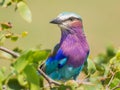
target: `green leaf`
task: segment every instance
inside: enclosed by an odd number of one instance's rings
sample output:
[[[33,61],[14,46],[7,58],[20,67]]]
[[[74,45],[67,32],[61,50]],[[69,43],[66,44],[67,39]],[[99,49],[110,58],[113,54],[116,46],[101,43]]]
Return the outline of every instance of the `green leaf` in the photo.
[[[83,85],[83,89],[76,89],[79,90],[106,90],[104,89],[103,88],[102,84],[100,80],[98,80],[98,76],[93,75],[92,74],[90,78],[89,76],[88,82],[90,82],[92,84],[90,85],[83,84],[82,87]]]
[[[28,50],[24,52],[16,61],[13,65],[17,72],[20,73],[28,64],[33,63],[37,63],[41,62],[47,58],[50,52],[50,50]]]
[[[76,89],[79,90],[106,90],[104,89],[103,89],[102,85],[99,83],[94,84],[96,85],[84,85],[84,89]]]
[[[91,75],[92,74],[96,71],[96,68],[94,62],[92,60],[88,59],[87,63],[88,61],[88,65],[87,69],[88,67],[88,71]]]
[[[10,0],[2,0],[2,2],[0,2],[0,6],[1,4],[4,8],[5,7],[9,6],[9,3],[12,1]]]
[[[112,88],[118,85],[120,81],[118,78],[114,78],[111,84],[110,83],[110,88]]]
[[[111,64],[111,65],[115,63],[116,59],[116,57],[112,57],[114,58],[111,58],[109,63]]]
[[[109,45],[111,46],[108,46],[106,50],[107,56],[111,57],[115,56],[116,52],[113,46]]]
[[[9,22],[5,23],[1,23],[2,30],[12,29],[10,28],[12,28],[12,24]]]
[[[18,53],[22,53],[22,49],[18,48],[20,47],[15,47],[13,50],[13,51]]]
[[[70,81],[67,81],[65,85],[66,85],[66,87],[72,88],[69,90],[74,90],[79,86],[77,82],[73,80],[68,80]],[[65,89],[63,89],[63,90],[67,90]],[[61,89],[61,90],[62,90],[62,89]]]
[[[120,71],[116,73],[114,77],[118,78],[120,81]]]
[[[107,57],[106,55],[101,53],[102,54],[100,54],[96,57],[95,57],[94,61],[96,62],[94,63],[100,64],[107,63],[108,62]]]
[[[16,61],[13,65],[16,71],[19,73],[22,71],[23,71],[23,70],[29,63],[30,62],[31,62],[33,58],[31,56],[34,52],[31,50],[27,50],[29,51],[25,51]]]
[[[18,40],[18,36],[11,36],[11,40],[13,41],[17,41]]]
[[[2,83],[2,82],[5,78],[3,73],[1,69],[0,72],[0,83]]]
[[[57,89],[52,89],[55,90],[74,90],[76,89],[72,89],[72,86],[68,86],[62,85]]]
[[[31,12],[29,8],[25,2],[21,1],[17,3],[17,9],[20,14],[27,22],[31,22],[32,21],[32,17]]]
[[[29,83],[25,80],[25,76],[23,72],[22,74],[19,74],[17,78],[18,78],[18,81],[21,86],[25,86]]]
[[[115,56],[111,59],[110,60],[110,64],[112,67],[113,68],[118,71],[120,71],[120,51],[119,49]]]
[[[96,68],[99,72],[100,71],[104,72],[105,70],[104,66],[100,64],[96,64]]]
[[[46,59],[47,59],[48,55],[50,54],[51,50],[36,50],[34,54],[33,53],[34,62],[38,62],[36,63],[41,62]]]
[[[5,0],[0,0],[0,5],[2,6],[4,4]]]
[[[116,55],[116,58],[119,62],[120,60],[120,50],[119,50]]]
[[[6,38],[4,35],[1,35],[0,38],[0,45],[1,45],[5,42]]]
[[[104,77],[108,77],[107,76],[109,73],[109,69],[108,65],[104,64],[106,65],[102,65],[104,66]]]
[[[21,36],[24,37],[26,37],[28,34],[28,32],[22,32]]]
[[[6,34],[5,35],[6,38],[11,38],[12,34],[13,33],[8,33]]]
[[[25,88],[21,86],[17,80],[18,79],[12,78],[14,79],[10,79],[8,82],[8,89],[6,90],[25,90]]]
[[[40,86],[39,79],[38,73],[37,73],[35,68],[31,65],[26,65],[28,66],[24,69],[24,73],[26,74],[27,81],[29,82],[30,86],[30,90],[40,90],[39,84]]]

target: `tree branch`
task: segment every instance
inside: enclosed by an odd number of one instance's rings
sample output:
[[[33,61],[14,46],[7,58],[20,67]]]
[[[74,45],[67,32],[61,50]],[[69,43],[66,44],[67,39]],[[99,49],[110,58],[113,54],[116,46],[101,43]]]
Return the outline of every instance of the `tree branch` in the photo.
[[[0,50],[5,52],[11,55],[15,58],[19,57],[19,54],[14,52],[15,51],[12,51],[4,47],[0,46]]]
[[[86,82],[85,79],[88,79],[86,78],[90,76],[90,74],[88,74],[88,75],[83,77],[82,80],[78,81],[79,85],[88,85],[93,86],[96,85],[90,82]]]
[[[109,87],[113,79],[114,79],[115,73],[113,73],[110,69],[110,71],[112,75],[112,76],[107,86],[106,85],[106,90],[109,90]]]
[[[115,87],[110,90],[115,90],[119,88],[120,88],[120,83]]]
[[[60,86],[62,84],[58,82],[57,82],[50,78],[38,67],[38,70],[41,75],[47,80],[50,86],[52,85],[50,84],[54,84]]]
[[[38,69],[39,73],[47,80],[50,86],[52,85],[50,84],[61,85],[60,83],[55,81],[47,76],[39,67]],[[0,46],[0,50],[5,52],[11,55],[15,58],[19,57],[20,56],[17,52],[16,54],[15,52],[8,49],[4,47]]]
[[[96,85],[90,82],[86,82],[82,81],[84,82],[79,83],[79,85],[85,85],[94,86]]]

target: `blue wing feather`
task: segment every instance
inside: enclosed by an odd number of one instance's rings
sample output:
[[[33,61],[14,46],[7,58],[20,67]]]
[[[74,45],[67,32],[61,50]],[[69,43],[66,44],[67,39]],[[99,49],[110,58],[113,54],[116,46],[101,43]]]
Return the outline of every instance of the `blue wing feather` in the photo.
[[[66,63],[67,62],[67,58],[63,58],[65,59],[61,59],[58,64],[58,68],[62,68]]]
[[[53,55],[50,56],[49,58],[47,59],[47,61],[45,62],[45,72],[46,72],[46,74],[50,75],[50,74],[53,74],[55,76],[56,72],[55,72],[58,68],[62,68],[66,63],[67,62],[67,59],[66,56],[63,54],[62,50],[58,47],[58,44],[56,45],[53,52]],[[54,73],[54,74],[53,73]]]

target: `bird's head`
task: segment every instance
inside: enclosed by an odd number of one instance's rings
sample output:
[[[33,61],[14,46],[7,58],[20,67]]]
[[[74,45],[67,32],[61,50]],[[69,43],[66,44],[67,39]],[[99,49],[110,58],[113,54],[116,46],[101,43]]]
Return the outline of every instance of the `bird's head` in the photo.
[[[58,24],[58,26],[62,29],[69,29],[73,27],[73,28],[76,27],[82,28],[83,27],[82,23],[82,19],[81,16],[78,15],[74,13],[69,12],[65,12],[60,14],[56,17],[58,18],[56,18],[51,21],[50,22],[50,23],[57,24]]]

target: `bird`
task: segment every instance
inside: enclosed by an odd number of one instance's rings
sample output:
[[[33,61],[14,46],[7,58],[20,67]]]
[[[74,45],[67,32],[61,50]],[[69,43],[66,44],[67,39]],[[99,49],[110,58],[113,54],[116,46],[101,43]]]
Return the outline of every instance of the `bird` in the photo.
[[[64,13],[60,13],[57,17],[50,21],[50,23],[55,24],[57,24],[61,31],[61,38],[59,43],[55,45],[54,49],[53,50],[43,65],[40,66],[40,67],[45,73],[47,75],[54,80],[59,80],[63,81],[72,80],[76,80],[78,75],[79,75],[82,70],[84,66],[85,62],[87,62],[87,59],[89,55],[89,47],[84,31],[83,27],[82,20],[81,16],[75,13],[71,12],[62,12]]]

